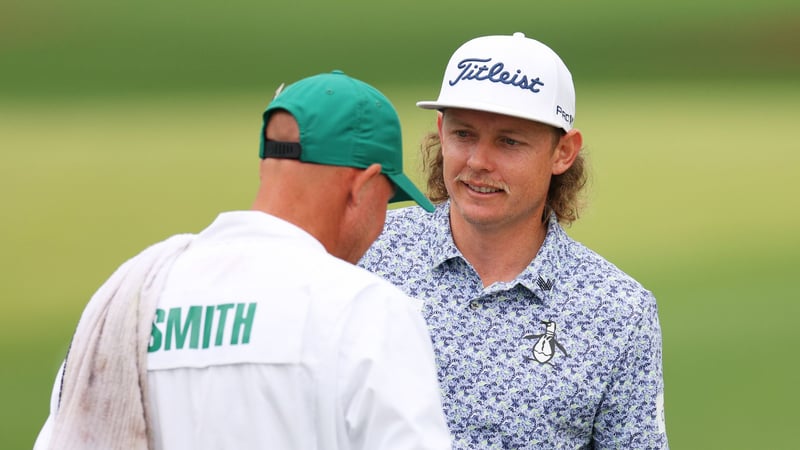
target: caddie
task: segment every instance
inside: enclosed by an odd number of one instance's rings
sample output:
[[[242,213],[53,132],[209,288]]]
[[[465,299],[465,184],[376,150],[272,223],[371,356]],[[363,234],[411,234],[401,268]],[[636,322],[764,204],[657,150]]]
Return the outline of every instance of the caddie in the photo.
[[[260,184],[252,210],[225,212],[199,234],[180,234],[152,246],[122,265],[91,299],[83,313],[55,385],[49,417],[36,442],[36,449],[431,449],[450,449],[450,436],[443,415],[430,338],[417,303],[388,282],[354,265],[381,231],[388,202],[414,200],[426,211],[434,207],[402,172],[401,128],[395,109],[382,93],[363,82],[336,71],[302,79],[278,93],[262,114]]]

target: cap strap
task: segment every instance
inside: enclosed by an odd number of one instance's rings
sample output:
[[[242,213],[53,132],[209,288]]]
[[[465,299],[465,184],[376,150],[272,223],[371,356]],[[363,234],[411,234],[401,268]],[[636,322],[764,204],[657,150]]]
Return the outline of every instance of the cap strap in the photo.
[[[262,158],[271,158],[299,159],[302,151],[302,147],[300,143],[296,142],[284,142],[267,140],[265,143]]]

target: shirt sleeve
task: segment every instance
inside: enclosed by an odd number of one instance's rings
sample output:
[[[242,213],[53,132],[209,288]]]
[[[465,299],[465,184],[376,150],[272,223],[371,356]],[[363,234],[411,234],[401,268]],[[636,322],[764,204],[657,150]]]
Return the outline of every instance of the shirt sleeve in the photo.
[[[414,301],[397,290],[381,287],[366,290],[354,303],[346,322],[339,363],[339,380],[340,401],[349,448],[366,449],[451,449],[451,439],[443,412],[432,345],[426,324]]]
[[[595,420],[594,429],[594,448],[601,449],[633,448],[640,449],[668,449],[668,444],[664,420],[663,395],[664,391],[662,367],[662,340],[655,300],[649,292],[646,305],[639,320],[632,324],[631,337],[626,351],[621,355],[612,372],[612,378]]]

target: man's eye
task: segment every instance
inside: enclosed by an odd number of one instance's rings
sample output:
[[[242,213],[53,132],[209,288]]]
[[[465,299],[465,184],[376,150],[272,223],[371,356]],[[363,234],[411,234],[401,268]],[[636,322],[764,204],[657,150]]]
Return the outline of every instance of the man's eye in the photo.
[[[520,143],[516,140],[511,138],[504,138],[503,141],[506,145],[514,146]]]

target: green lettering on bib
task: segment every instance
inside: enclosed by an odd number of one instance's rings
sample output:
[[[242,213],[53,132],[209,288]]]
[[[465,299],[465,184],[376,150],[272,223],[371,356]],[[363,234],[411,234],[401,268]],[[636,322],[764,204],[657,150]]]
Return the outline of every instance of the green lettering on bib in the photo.
[[[148,346],[148,352],[153,352],[158,351],[161,347],[162,344],[163,334],[156,324],[163,323],[165,318],[165,314],[164,310],[157,309],[155,315],[153,323],[151,329],[151,337],[150,342]]]
[[[237,345],[239,342],[239,336],[242,335],[242,344],[246,344],[249,343],[252,326],[257,304],[255,303],[250,303],[247,305],[248,309],[247,314],[244,314],[245,304],[240,302],[237,306],[233,326],[231,342],[232,345]]]
[[[170,308],[168,312],[162,309],[156,309],[155,316],[152,323],[150,340],[148,346],[148,352],[179,350],[186,348],[188,338],[188,349],[207,349],[212,346],[218,347],[226,345],[226,340],[231,345],[249,344],[258,303],[250,303],[229,303],[214,305],[196,306]],[[228,313],[232,310],[233,317],[231,323],[227,323]]]
[[[171,337],[175,336],[175,349],[181,349],[185,346],[186,338],[190,336],[190,348],[198,348],[198,343],[202,310],[202,306],[190,306],[186,316],[186,321],[181,325],[182,308],[171,308],[168,315],[167,321],[165,350],[169,350],[173,341]]]

